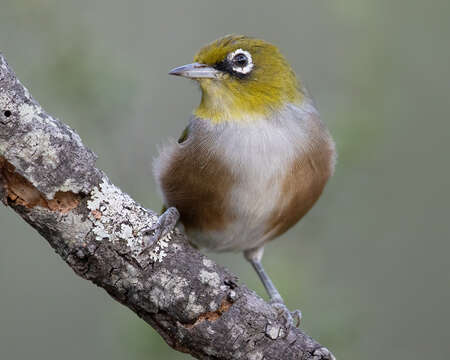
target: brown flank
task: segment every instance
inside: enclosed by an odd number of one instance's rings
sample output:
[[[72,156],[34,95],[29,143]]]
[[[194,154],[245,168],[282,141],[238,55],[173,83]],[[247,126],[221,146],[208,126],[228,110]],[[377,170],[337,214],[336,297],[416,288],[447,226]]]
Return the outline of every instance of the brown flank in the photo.
[[[161,173],[161,186],[167,202],[166,206],[175,206],[181,214],[181,221],[187,230],[193,229],[197,231],[218,230],[223,230],[233,219],[226,206],[230,192],[235,181],[229,169],[216,153],[208,151],[200,151],[193,144],[182,151],[177,151],[171,160],[171,164]]]
[[[333,173],[335,160],[335,151],[334,144],[328,132],[318,118],[309,135],[311,142],[310,150],[305,154],[301,154],[292,164],[290,170],[284,179],[281,198],[279,202],[280,207],[275,210],[267,227],[266,234],[268,241],[282,234],[299,221],[313,206],[320,196],[329,178]]]

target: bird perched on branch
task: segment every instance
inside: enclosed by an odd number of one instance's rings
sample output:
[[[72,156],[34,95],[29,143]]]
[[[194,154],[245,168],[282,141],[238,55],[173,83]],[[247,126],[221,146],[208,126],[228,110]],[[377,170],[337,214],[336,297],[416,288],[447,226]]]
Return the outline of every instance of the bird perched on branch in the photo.
[[[287,311],[282,298],[261,265],[264,245],[289,229],[307,213],[319,197],[334,168],[335,158],[334,143],[306,90],[297,80],[294,72],[277,47],[265,41],[244,36],[230,35],[206,45],[196,55],[193,63],[175,68],[169,74],[197,80],[202,92],[201,101],[180,138],[165,145],[154,163],[154,173],[163,197],[166,210],[153,230],[156,237],[173,228],[179,219],[192,241],[198,247],[218,251],[242,251],[245,257],[253,266],[264,284],[273,304]],[[299,319],[299,311],[293,314]]]

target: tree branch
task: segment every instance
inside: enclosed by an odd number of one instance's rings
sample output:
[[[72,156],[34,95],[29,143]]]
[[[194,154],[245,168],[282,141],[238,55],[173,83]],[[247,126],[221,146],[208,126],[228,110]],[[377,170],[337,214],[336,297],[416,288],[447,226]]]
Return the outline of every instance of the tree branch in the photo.
[[[167,343],[176,350],[188,353],[199,359],[334,359],[330,352],[300,330],[286,324],[273,308],[245,286],[238,284],[235,276],[191,247],[182,233],[176,230],[147,250],[143,244],[143,230],[153,224],[157,218],[156,212],[145,209],[112,184],[104,173],[95,167],[96,156],[82,144],[80,137],[66,125],[47,114],[18,80],[0,53],[0,195],[4,203],[16,211],[24,220],[38,231],[77,274],[103,288],[115,299],[132,310],[160,333]]]

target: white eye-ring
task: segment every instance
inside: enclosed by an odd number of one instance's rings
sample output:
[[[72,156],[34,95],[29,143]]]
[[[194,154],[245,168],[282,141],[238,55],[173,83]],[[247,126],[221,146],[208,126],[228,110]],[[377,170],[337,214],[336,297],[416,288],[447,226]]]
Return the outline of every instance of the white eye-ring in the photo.
[[[251,55],[249,52],[242,49],[238,49],[228,54],[227,59],[232,66],[233,71],[243,74],[247,74],[250,73],[254,66]]]

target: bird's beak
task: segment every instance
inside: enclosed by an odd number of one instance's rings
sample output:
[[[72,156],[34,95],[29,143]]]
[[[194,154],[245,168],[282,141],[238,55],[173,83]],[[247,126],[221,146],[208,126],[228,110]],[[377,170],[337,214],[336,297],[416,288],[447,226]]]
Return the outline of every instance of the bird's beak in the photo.
[[[172,69],[169,73],[169,75],[173,75],[180,76],[193,79],[205,78],[214,79],[219,79],[221,72],[207,65],[199,63],[192,63],[185,65]]]

